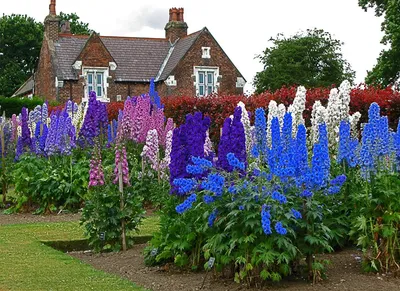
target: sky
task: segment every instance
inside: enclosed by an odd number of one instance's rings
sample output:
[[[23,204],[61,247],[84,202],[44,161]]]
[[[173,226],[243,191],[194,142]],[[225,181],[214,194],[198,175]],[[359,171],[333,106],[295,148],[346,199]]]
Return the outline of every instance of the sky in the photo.
[[[156,0],[148,1],[126,0],[98,1],[92,0],[56,0],[56,12],[70,13],[75,12],[83,22],[89,23],[89,27],[102,35],[145,37],[165,37],[164,27],[169,17],[169,7],[181,7],[185,8],[184,19],[189,26],[188,33],[196,32],[206,26],[248,82],[245,87],[245,91],[252,91],[252,81],[256,73],[262,70],[263,66],[256,57],[271,45],[270,38],[282,33],[286,36],[290,36],[304,30],[316,28],[325,30],[335,38],[343,42],[342,51],[344,57],[356,72],[356,83],[363,82],[368,70],[372,69],[380,52],[384,47],[380,42],[383,34],[380,30],[382,19],[375,16],[372,10],[366,12],[358,6],[358,0],[263,0],[229,1],[203,0],[199,1],[187,0]],[[34,18],[38,21],[43,21],[49,11],[48,7],[51,0],[0,0],[0,14],[26,14]]]

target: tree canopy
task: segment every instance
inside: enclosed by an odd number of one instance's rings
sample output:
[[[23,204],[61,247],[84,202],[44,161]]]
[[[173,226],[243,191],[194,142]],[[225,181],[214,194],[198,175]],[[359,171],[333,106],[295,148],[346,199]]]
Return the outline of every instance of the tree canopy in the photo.
[[[275,38],[271,38],[272,46],[266,48],[262,55],[257,56],[264,66],[264,70],[256,74],[254,81],[256,92],[260,93],[266,90],[276,90],[283,86],[302,85],[308,87],[330,86],[334,84],[338,84],[347,78],[351,83],[354,79],[355,74],[350,65],[342,56],[341,49],[342,44],[339,40],[333,39],[329,33],[318,29],[315,29],[302,32],[287,38],[282,34],[278,34]]]
[[[400,86],[399,82],[400,80],[400,0],[359,0],[359,6],[366,10],[370,8],[375,8],[375,15],[379,17],[384,17],[381,28],[384,33],[381,43],[390,46],[390,48],[382,50],[377,60],[377,63],[370,72],[369,70],[366,80],[366,83],[373,84],[380,84],[384,86],[395,84],[397,81],[397,86]]]
[[[43,32],[44,28],[43,23],[35,21],[33,18],[26,15],[20,15],[16,14],[8,15],[3,15],[0,19],[0,96],[11,96],[33,73],[36,67],[39,56],[43,38]],[[79,22],[79,17],[75,13],[67,14],[60,12],[60,20],[69,20],[71,24],[71,33],[76,34],[90,34],[91,32],[87,23]]]

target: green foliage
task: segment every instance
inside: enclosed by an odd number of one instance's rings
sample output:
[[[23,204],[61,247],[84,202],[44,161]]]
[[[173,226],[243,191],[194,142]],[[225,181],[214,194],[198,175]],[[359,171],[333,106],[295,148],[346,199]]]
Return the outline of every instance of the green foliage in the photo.
[[[94,31],[89,28],[89,24],[84,22],[80,21],[80,17],[75,13],[68,13],[60,12],[59,18],[60,18],[62,24],[62,21],[69,21],[70,23],[71,32],[72,34],[83,35],[88,35],[92,33]]]
[[[183,200],[174,196],[170,196],[161,210],[160,221],[160,230],[154,234],[150,244],[145,250],[145,263],[148,265],[162,264],[168,262],[173,262],[180,267],[189,267],[194,270],[198,269],[203,262],[202,247],[204,243],[205,234],[208,230],[204,216],[203,210],[199,207],[180,216],[176,211],[175,206]]]
[[[66,156],[60,156],[47,158],[26,154],[21,156],[19,161],[15,165],[12,174],[17,196],[16,205],[11,211],[17,211],[24,207],[30,208],[35,207],[37,213],[50,212],[59,209],[76,209],[80,206],[87,191],[89,166],[89,160],[83,155],[78,157]]]
[[[121,198],[117,186],[108,182],[105,186],[98,186],[93,188],[89,191],[88,200],[85,201],[85,206],[83,210],[81,222],[84,226],[88,237],[90,246],[96,251],[117,251],[121,250],[121,240],[122,230],[121,221],[124,220],[126,232],[133,231],[137,232],[144,214],[141,197],[137,193],[128,188],[124,188],[124,208],[121,210]],[[133,245],[133,238],[127,235],[127,246]]]
[[[344,60],[341,51],[342,44],[339,40],[333,39],[329,33],[322,30],[314,29],[293,36],[288,38],[282,34],[278,34],[276,38],[271,38],[272,46],[265,49],[262,55],[259,55],[260,62],[264,65],[264,70],[256,74],[254,81],[257,93],[261,93],[267,90],[274,91],[284,86],[301,85],[311,88],[323,86],[328,87],[334,84],[339,84],[344,80],[353,81],[355,74],[348,62]]]
[[[365,181],[364,186],[360,194],[354,197],[354,204],[358,206],[353,219],[352,228],[350,234],[356,242],[358,246],[362,247],[364,254],[364,268],[368,271],[390,272],[398,269],[400,258],[400,243],[399,239],[400,231],[400,202],[398,198],[400,191],[400,181],[398,173],[387,173],[383,172],[378,174],[369,181]]]
[[[0,19],[0,96],[10,97],[33,73],[36,68],[42,44],[44,28],[43,23],[35,21],[33,18],[26,15],[20,15],[16,14],[8,15],[3,15]],[[79,16],[75,13],[67,14],[60,11],[60,20],[70,20],[71,29],[71,33],[76,34],[89,34],[92,32],[87,23],[81,22]]]
[[[34,71],[39,56],[43,34],[43,24],[26,15],[19,15],[13,14],[11,15],[3,15],[0,19],[0,96],[11,96],[21,84],[25,82]]]
[[[366,10],[369,8],[375,8],[375,14],[379,17],[384,17],[384,21],[382,22],[381,29],[384,33],[381,43],[386,45],[390,45],[390,48],[382,50],[377,60],[377,63],[372,70],[368,72],[366,80],[367,84],[380,84],[384,86],[395,84],[396,81],[399,88],[400,85],[399,81],[400,77],[400,0],[359,0],[359,5]]]
[[[280,184],[278,177],[269,182],[262,177],[252,177],[251,182],[235,174],[224,174],[226,179],[234,185],[238,192],[232,193],[227,190],[211,204],[203,203],[203,197],[207,194],[207,190],[196,190],[197,200],[192,208],[178,215],[175,207],[185,199],[173,196],[163,209],[161,215],[161,227],[145,251],[145,262],[149,265],[173,262],[176,266],[197,269],[203,265],[207,270],[209,258],[215,258],[213,269],[217,272],[233,278],[236,282],[245,283],[249,286],[260,286],[267,280],[276,282],[294,273],[307,271],[306,275],[315,282],[324,277],[325,263],[316,260],[315,255],[333,251],[332,245],[337,244],[348,229],[343,227],[348,220],[342,221],[343,217],[337,214],[344,209],[332,207],[341,201],[342,196],[328,196],[322,192],[315,192],[312,199],[303,198],[288,187],[285,191],[287,203],[282,204],[271,198],[271,194]],[[263,232],[261,210],[264,204],[270,205],[272,233],[267,235]],[[273,227],[279,221],[286,227],[287,235],[279,234]],[[303,219],[296,219],[291,211],[292,207],[300,211]],[[214,209],[218,210],[216,219],[210,224],[209,218]],[[263,193],[270,193],[261,196],[261,187]],[[301,262],[306,259],[307,266]],[[336,223],[340,223],[336,230]]]
[[[36,97],[32,99],[24,98],[14,98],[0,97],[0,111],[1,113],[5,112],[6,117],[10,117],[14,114],[17,114],[16,115],[20,114],[23,107],[30,109],[28,110],[32,110],[38,105],[43,105],[43,99]]]

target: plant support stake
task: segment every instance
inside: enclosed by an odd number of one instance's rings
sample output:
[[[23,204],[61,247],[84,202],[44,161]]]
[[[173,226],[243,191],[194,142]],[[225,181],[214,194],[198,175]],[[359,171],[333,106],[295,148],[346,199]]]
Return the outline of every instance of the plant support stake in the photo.
[[[120,196],[120,209],[122,213],[124,210],[124,204],[123,185],[122,166],[122,162],[119,162],[118,167],[119,188]],[[121,220],[122,236],[122,247],[123,251],[126,251],[127,250],[126,245],[126,239],[125,224],[125,220],[123,216]]]

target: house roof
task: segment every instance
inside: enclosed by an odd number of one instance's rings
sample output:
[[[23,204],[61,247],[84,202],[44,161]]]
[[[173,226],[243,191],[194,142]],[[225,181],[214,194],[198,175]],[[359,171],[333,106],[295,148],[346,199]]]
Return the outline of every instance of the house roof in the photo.
[[[22,85],[21,86],[12,96],[13,97],[24,95],[25,95],[28,93],[32,93],[33,91],[34,83],[34,79],[32,75],[26,82]]]
[[[157,78],[157,80],[165,80],[183,57],[203,30],[201,30],[185,37],[172,44],[167,39],[153,38],[120,37],[108,36],[100,36],[101,40],[114,59],[117,65],[116,74],[116,81],[149,82],[151,78]],[[79,77],[72,66],[87,43],[89,36],[64,34],[60,34],[58,40],[54,44],[55,48],[54,59],[58,79],[63,80],[77,80]]]

